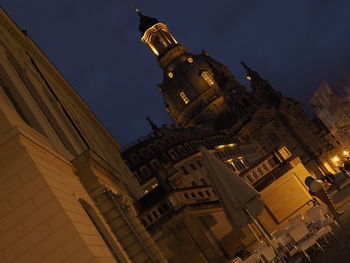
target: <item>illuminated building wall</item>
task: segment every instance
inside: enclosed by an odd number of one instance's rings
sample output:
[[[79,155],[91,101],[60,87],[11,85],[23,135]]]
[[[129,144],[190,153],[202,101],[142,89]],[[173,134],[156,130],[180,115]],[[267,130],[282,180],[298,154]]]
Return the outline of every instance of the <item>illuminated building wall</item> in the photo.
[[[0,233],[0,262],[4,263],[65,262],[124,262],[167,262],[137,217],[133,204],[133,199],[142,196],[141,188],[120,157],[119,146],[109,133],[95,117],[89,108],[24,31],[20,30],[1,8],[0,10]]]
[[[327,83],[323,82],[318,89],[314,94],[310,102],[311,107],[315,113],[318,117],[338,140],[345,146],[348,147],[350,146],[350,87],[342,87],[332,86]]]

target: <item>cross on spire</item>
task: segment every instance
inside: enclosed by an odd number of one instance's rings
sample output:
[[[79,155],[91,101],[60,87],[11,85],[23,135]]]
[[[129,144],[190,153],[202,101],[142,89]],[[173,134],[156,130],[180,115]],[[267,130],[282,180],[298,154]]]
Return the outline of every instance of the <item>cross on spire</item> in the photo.
[[[130,6],[133,8],[139,17],[143,17],[143,15],[140,9],[141,8],[138,8],[136,4],[133,2],[131,2]]]

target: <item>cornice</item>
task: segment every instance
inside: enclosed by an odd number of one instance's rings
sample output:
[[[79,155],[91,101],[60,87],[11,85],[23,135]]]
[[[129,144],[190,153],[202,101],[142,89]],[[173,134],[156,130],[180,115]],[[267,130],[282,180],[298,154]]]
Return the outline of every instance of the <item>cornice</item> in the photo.
[[[53,64],[34,42],[29,36],[24,33],[6,13],[1,7],[0,10],[0,26],[22,47],[30,54],[35,61],[39,63],[42,68],[43,66],[46,72],[56,81],[63,90],[63,91],[69,95],[68,97],[74,97],[74,103],[78,103],[81,108],[85,111],[90,118],[92,118],[99,127],[101,129],[105,132],[105,134],[109,139],[115,146],[119,151],[119,146],[113,137],[109,132],[98,120],[89,108],[89,106],[84,102],[80,96],[75,90],[67,81]],[[0,33],[1,35],[1,28]]]

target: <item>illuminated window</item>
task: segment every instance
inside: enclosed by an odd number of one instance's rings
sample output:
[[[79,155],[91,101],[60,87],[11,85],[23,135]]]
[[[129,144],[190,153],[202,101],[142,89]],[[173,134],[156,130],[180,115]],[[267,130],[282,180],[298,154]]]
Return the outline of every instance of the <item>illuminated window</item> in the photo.
[[[212,73],[211,73],[207,71],[203,71],[201,75],[206,82],[211,86],[215,85],[215,81],[214,81]]]
[[[180,91],[179,94],[180,97],[186,105],[187,104],[191,101],[189,99],[184,92],[185,91]]]

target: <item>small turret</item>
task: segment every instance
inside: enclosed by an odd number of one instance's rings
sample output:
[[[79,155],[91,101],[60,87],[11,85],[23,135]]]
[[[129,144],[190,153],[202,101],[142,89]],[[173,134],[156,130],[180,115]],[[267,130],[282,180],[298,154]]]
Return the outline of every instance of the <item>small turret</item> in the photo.
[[[249,67],[242,61],[241,63],[243,66],[246,72],[246,76],[247,80],[249,80],[251,84],[251,88],[253,89],[253,93],[255,100],[261,103],[265,103],[272,106],[277,107],[281,106],[280,105],[280,101],[282,97],[280,93],[272,88],[272,87],[268,81],[260,77],[260,75]]]
[[[146,119],[150,125],[153,131],[156,132],[158,129],[157,125],[147,116]]]
[[[147,44],[155,55],[160,59],[172,48],[178,46],[178,43],[168,30],[167,26],[165,24],[161,23],[155,18],[143,15],[139,8],[137,8],[135,4],[131,4],[140,18],[139,25],[139,29],[142,34],[141,41]]]

